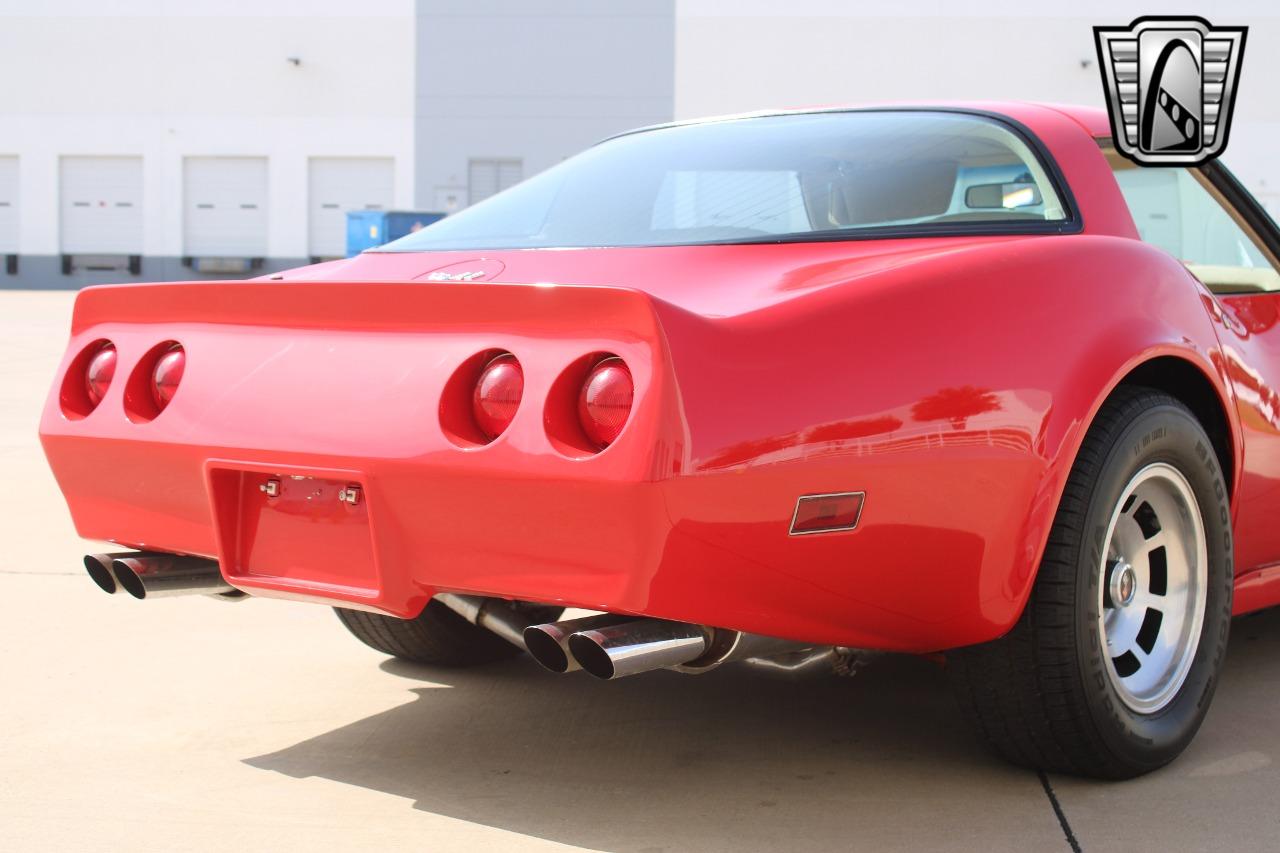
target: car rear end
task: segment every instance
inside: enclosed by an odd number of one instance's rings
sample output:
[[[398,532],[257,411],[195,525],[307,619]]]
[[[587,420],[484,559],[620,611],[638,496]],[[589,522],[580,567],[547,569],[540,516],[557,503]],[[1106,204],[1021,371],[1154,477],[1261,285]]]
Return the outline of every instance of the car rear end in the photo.
[[[1027,582],[1008,583],[1010,566],[1026,557],[1020,507],[1032,504],[1046,464],[1029,436],[1047,402],[1017,395],[1026,381],[985,350],[952,345],[956,317],[1021,268],[1034,279],[1053,245],[1084,227],[1071,193],[1027,129],[984,111],[906,109],[796,113],[682,124],[619,136],[376,252],[283,274],[283,281],[98,288],[80,295],[71,343],[42,420],[45,448],[83,536],[217,561],[220,578],[250,593],[310,599],[412,618],[439,592],[578,606],[842,646],[926,652],[993,638],[1016,618]],[[631,383],[630,407],[581,399],[593,376]],[[1003,489],[973,495],[970,482],[999,470]],[[967,357],[920,358],[948,348]],[[1095,159],[1097,145],[1071,125]]]
[[[141,549],[216,558],[226,582],[250,594],[316,600],[411,618],[439,590],[607,608],[641,603],[669,524],[655,483],[678,470],[684,433],[662,333],[648,296],[618,288],[509,285],[254,282],[93,288],[79,295],[68,348],[43,414],[41,440],[81,535]],[[634,387],[629,410],[616,400],[593,413],[583,403],[583,386],[593,377]],[[523,380],[513,406],[510,387],[499,387],[490,413],[476,390],[494,361]]]

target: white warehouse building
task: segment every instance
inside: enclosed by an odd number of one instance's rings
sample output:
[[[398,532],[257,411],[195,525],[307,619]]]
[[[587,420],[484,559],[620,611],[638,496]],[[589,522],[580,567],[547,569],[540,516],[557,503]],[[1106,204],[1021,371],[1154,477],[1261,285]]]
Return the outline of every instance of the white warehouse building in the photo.
[[[535,173],[614,132],[677,118],[787,106],[880,101],[1013,98],[1102,105],[1092,26],[1125,24],[1142,13],[1193,11],[1099,0],[1049,7],[1005,0],[858,3],[835,0],[396,0],[63,0],[38,6],[18,0],[0,2],[0,201],[0,288],[78,287],[91,283],[251,275],[345,254],[347,211],[398,209],[449,214]],[[1250,25],[1227,162],[1272,211],[1280,212],[1280,164],[1270,151],[1280,137],[1280,16],[1272,2],[1214,3],[1212,23]]]
[[[76,287],[91,283],[254,274],[345,254],[345,211],[367,209],[451,212],[539,171],[606,135],[673,116],[674,22],[672,0],[519,0],[423,0],[60,0],[46,4],[0,0],[0,162],[0,287]]]

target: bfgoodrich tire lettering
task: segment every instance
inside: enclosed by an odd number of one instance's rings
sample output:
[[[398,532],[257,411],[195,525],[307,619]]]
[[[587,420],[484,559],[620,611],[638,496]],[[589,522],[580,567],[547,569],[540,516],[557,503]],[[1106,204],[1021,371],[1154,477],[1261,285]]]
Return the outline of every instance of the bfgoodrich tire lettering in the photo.
[[[1012,762],[1044,769],[1109,778],[1125,778],[1151,771],[1171,761],[1186,747],[1203,721],[1220,674],[1229,634],[1233,581],[1230,511],[1223,475],[1209,438],[1189,410],[1172,397],[1151,389],[1122,387],[1104,404],[1083,443],[1065,489],[1030,599],[1016,627],[1000,640],[948,653],[948,670],[960,704],[986,744]],[[1205,591],[1202,623],[1190,664],[1175,693],[1149,712],[1134,710],[1135,696],[1125,694],[1108,665],[1114,654],[1105,648],[1098,616],[1112,603],[1106,593],[1110,522],[1129,486],[1150,466],[1176,471],[1188,486],[1203,524],[1204,566],[1200,569]]]

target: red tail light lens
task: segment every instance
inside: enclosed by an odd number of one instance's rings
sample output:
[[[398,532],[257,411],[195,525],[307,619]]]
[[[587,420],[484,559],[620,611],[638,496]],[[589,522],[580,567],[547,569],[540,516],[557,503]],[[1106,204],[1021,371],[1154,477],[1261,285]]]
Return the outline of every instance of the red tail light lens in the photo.
[[[86,368],[85,375],[85,382],[86,392],[91,406],[96,407],[104,397],[114,376],[117,360],[117,354],[113,345],[105,342],[91,358]]]
[[[152,375],[151,388],[153,399],[158,410],[163,410],[172,399],[182,378],[185,368],[185,352],[181,346],[175,346],[157,359]]]
[[[473,393],[473,414],[477,425],[488,439],[495,439],[506,430],[514,418],[523,394],[523,372],[516,358],[508,353],[499,356],[490,361],[482,371]]]
[[[624,362],[616,357],[603,360],[591,370],[580,392],[578,404],[579,417],[586,435],[599,446],[603,448],[613,443],[621,432],[629,416],[633,404],[634,388],[632,377]]]

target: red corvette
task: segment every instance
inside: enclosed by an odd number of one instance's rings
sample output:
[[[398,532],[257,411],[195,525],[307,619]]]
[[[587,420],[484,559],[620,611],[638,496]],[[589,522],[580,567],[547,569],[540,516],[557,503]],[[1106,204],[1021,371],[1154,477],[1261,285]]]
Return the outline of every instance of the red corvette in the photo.
[[[1280,284],[1278,228],[1224,168],[1139,168],[1113,152],[1103,111],[1018,103],[786,112],[668,125],[611,138],[506,192],[377,251],[249,282],[95,287],[78,296],[70,343],[42,417],[42,443],[81,534],[136,550],[87,557],[88,573],[108,592],[282,597],[331,604],[356,637],[388,654],[438,664],[474,664],[526,650],[550,669],[617,677],[663,667],[698,673],[738,658],[794,669],[848,661],[854,650],[943,653],[961,705],[989,746],[1020,764],[1107,777],[1132,777],[1172,761],[1202,724],[1222,667],[1231,616],[1280,602]],[[604,611],[583,621],[555,622],[564,606]]]

